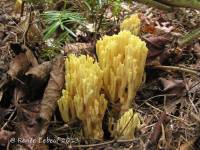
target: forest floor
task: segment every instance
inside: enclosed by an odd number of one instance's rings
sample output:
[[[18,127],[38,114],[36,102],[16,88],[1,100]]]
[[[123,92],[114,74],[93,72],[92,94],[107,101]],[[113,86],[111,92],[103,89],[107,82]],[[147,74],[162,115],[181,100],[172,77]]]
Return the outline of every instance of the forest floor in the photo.
[[[24,15],[19,21],[19,17],[14,13],[15,3],[9,0],[0,0],[0,18],[0,116],[0,123],[1,127],[0,134],[0,149],[32,149],[35,145],[33,141],[16,141],[17,138],[26,139],[33,139],[37,137],[41,134],[38,123],[43,127],[43,134],[50,139],[54,139],[60,137],[60,141],[49,141],[37,145],[38,149],[73,149],[143,149],[152,150],[156,149],[171,150],[179,149],[181,150],[200,149],[200,65],[200,38],[183,45],[180,37],[200,27],[200,11],[182,8],[176,9],[172,12],[167,12],[140,4],[134,2],[131,6],[121,5],[128,12],[125,16],[138,12],[142,22],[140,37],[147,43],[149,51],[146,65],[144,81],[135,99],[134,109],[140,114],[142,122],[142,126],[137,132],[134,140],[114,140],[110,139],[103,141],[97,141],[85,139],[79,132],[80,128],[79,122],[71,122],[65,125],[60,116],[57,107],[54,114],[50,115],[47,109],[42,112],[52,119],[49,125],[41,125],[42,120],[38,119],[38,114],[41,114],[41,109],[44,99],[43,94],[49,81],[43,73],[44,72],[49,74],[50,70],[40,69],[42,73],[38,70],[27,74],[27,68],[44,62],[48,62],[45,66],[50,66],[49,61],[44,61],[40,55],[45,43],[41,41],[39,31],[34,30],[27,32],[30,28],[30,18],[27,18],[28,10],[25,9]],[[75,49],[82,51],[86,54],[94,55],[94,42],[91,43],[92,33],[85,36],[78,38],[72,43],[65,44],[60,52],[66,54]],[[38,83],[42,87],[38,89],[32,78],[33,75],[43,77],[44,83]],[[118,32],[120,26],[114,26],[108,33],[110,35]],[[32,32],[38,34],[36,37],[31,35]],[[102,33],[96,37],[98,38],[107,33]],[[17,79],[16,74],[23,75]],[[66,140],[63,145],[61,137]],[[33,20],[31,26],[35,23]],[[26,60],[23,56],[26,55]]]

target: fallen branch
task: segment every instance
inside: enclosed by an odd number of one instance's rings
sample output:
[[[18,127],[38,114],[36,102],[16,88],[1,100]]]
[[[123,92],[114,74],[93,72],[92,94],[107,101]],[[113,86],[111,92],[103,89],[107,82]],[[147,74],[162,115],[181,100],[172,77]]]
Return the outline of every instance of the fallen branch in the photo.
[[[102,148],[111,144],[118,143],[132,143],[133,145],[133,143],[137,144],[138,142],[139,141],[135,140],[131,139],[133,140],[113,140],[100,143],[95,144],[81,145],[69,145],[68,148],[71,149],[78,149],[83,148],[81,149],[88,148],[96,148],[99,147],[97,148],[101,147]]]
[[[164,70],[179,71],[189,73],[194,75],[199,76],[199,72],[196,71],[188,68],[184,68],[175,66],[163,66],[160,65],[156,66],[151,66],[152,68]]]
[[[137,2],[142,3],[146,5],[160,9],[167,10],[168,11],[172,11],[173,10],[172,7],[169,6],[153,0],[136,0]]]
[[[138,2],[145,4],[149,6],[154,7],[165,10],[169,11],[173,10],[173,7],[181,7],[198,9],[199,10],[200,8],[200,1],[198,0],[135,0]]]
[[[196,9],[200,9],[200,1],[198,0],[158,0],[159,2],[172,6],[179,7],[192,8]]]

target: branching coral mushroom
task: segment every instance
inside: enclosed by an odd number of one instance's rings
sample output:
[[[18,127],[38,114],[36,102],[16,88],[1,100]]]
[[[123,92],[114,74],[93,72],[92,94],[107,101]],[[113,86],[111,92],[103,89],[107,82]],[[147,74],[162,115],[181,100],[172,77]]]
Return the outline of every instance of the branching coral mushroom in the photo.
[[[71,119],[77,117],[83,122],[84,128],[84,135],[89,138],[99,139],[103,139],[102,122],[107,105],[107,101],[104,99],[104,95],[100,93],[102,87],[103,81],[102,79],[103,73],[97,63],[94,63],[94,59],[92,57],[81,55],[83,56],[77,57],[74,55],[70,55],[68,59],[66,59],[66,78],[65,76],[66,82],[66,90],[63,91],[63,96],[58,102],[59,107],[63,120],[67,122]]]
[[[103,39],[99,40],[96,45],[97,54],[100,66],[103,71],[104,90],[111,104],[112,111],[109,124],[111,127],[113,123],[113,117],[115,121],[118,120],[114,126],[114,130],[110,130],[113,136],[128,139],[132,138],[136,127],[138,127],[140,123],[139,119],[136,113],[133,113],[133,109],[130,109],[135,96],[138,89],[142,81],[143,74],[148,50],[146,46],[145,42],[141,41],[140,38],[134,35],[129,31],[121,31],[118,35],[108,36],[103,37]],[[130,120],[132,116],[135,119]],[[130,121],[128,125],[128,119]]]
[[[139,34],[140,30],[141,22],[139,18],[138,14],[135,14],[131,16],[123,21],[120,25],[120,29],[121,31],[126,30],[131,32],[132,34],[137,35]]]
[[[145,42],[141,41],[139,37],[132,35],[130,31],[121,31],[118,35],[106,36],[102,39],[97,42],[96,46],[99,63],[103,71],[103,75],[104,87],[106,94],[111,102],[114,106],[118,104],[120,105],[120,114],[122,114],[129,109],[139,87],[141,83],[143,75],[147,54],[148,49],[146,47]]]
[[[132,139],[134,136],[135,129],[139,127],[140,125],[140,120],[138,116],[138,114],[133,112],[133,109],[129,109],[129,110],[125,112],[121,118],[117,121],[116,128],[113,136],[117,137],[121,139]]]

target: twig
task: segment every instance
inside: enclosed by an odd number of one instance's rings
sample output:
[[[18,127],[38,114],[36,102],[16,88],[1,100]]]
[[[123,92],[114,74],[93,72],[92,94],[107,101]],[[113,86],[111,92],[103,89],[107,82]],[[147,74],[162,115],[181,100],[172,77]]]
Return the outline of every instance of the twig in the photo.
[[[100,143],[95,144],[81,145],[70,145],[67,147],[72,149],[75,148],[93,148],[97,147],[104,146],[111,144],[118,143],[125,143],[134,142],[133,138],[132,140],[113,140]]]
[[[32,6],[30,6],[30,10],[28,18],[28,23],[27,28],[26,28],[24,33],[23,36],[23,42],[25,46],[26,44],[27,40],[28,42],[28,36],[27,38],[29,27],[30,29],[30,25],[32,20],[31,21],[32,15]]]
[[[186,124],[186,121],[183,119],[175,116],[171,114],[168,113],[166,114],[178,120],[183,122],[188,126],[189,126],[187,122]],[[154,109],[162,113],[163,112],[165,111],[160,110],[160,109],[155,107],[149,103],[147,102],[145,102],[146,105],[153,108]]]
[[[1,128],[2,131],[8,124],[14,115],[16,111],[16,108],[15,108],[12,113],[9,117],[5,124],[4,124]]]
[[[160,66],[151,66],[152,68],[164,70],[179,71],[189,73],[194,75],[199,76],[199,73],[197,71],[189,69],[176,66],[162,66],[158,65]]]
[[[146,101],[147,103],[149,101],[159,97],[163,97],[170,96],[175,96],[177,94],[165,94],[163,95],[159,95],[153,96],[147,99],[147,100],[143,100],[144,102],[140,105],[136,108],[138,109],[145,104]]]
[[[198,111],[195,105],[196,104],[194,104],[192,99],[195,99],[193,98],[192,97],[191,92],[188,92],[188,99],[191,104],[191,105],[196,113],[198,113]]]

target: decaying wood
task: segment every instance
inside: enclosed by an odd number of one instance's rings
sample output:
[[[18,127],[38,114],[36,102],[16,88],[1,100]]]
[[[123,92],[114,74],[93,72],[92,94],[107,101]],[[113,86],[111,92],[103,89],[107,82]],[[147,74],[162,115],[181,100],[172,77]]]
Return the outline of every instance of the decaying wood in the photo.
[[[67,54],[71,54],[80,55],[80,54],[93,56],[94,55],[93,52],[94,46],[90,43],[73,43],[71,44],[66,44],[64,48],[64,53]]]

